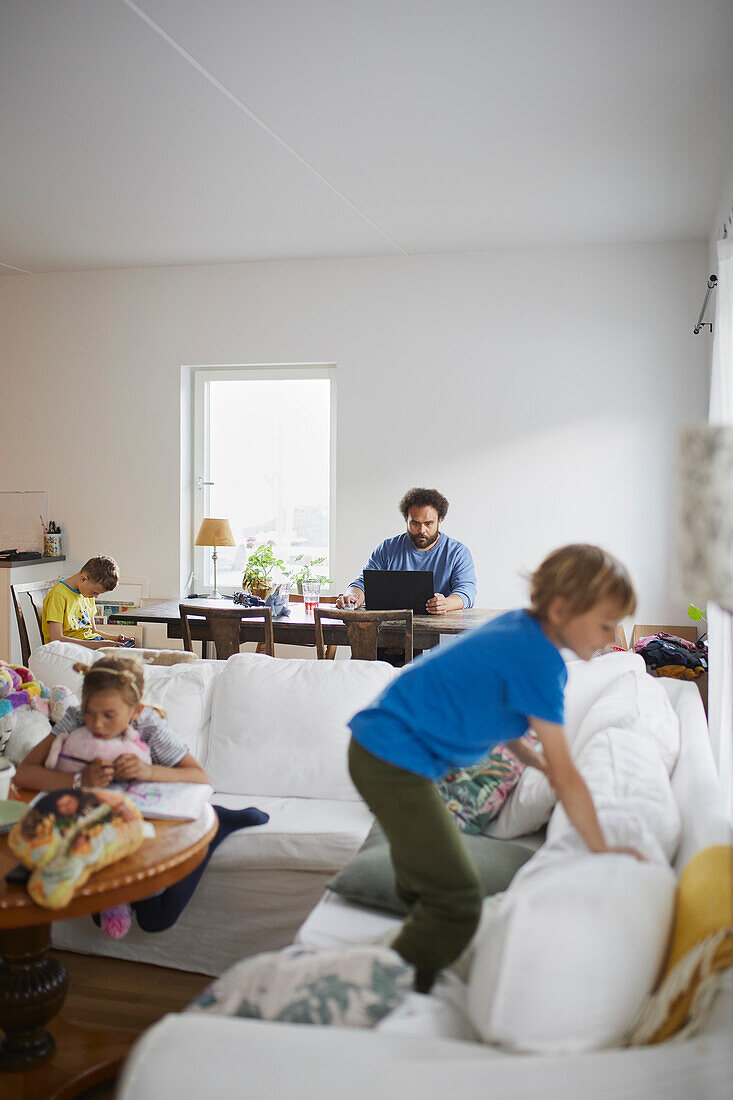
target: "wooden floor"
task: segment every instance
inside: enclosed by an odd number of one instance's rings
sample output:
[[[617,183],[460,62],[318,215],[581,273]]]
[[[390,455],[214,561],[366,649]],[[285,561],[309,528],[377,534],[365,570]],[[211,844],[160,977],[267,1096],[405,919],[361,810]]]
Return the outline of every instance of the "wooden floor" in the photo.
[[[140,1032],[169,1012],[181,1011],[212,979],[208,976],[138,963],[54,950],[54,955],[64,962],[69,974],[69,990],[63,1012],[71,1022],[90,1026],[129,1029]],[[84,1100],[112,1100],[115,1086],[111,1083],[85,1093]]]

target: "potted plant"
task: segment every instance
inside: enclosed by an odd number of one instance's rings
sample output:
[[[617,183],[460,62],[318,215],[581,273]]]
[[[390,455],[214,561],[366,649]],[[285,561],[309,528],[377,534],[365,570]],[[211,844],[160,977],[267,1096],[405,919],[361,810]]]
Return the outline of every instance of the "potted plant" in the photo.
[[[306,581],[311,581],[318,582],[323,585],[330,583],[330,577],[315,571],[313,567],[323,564],[327,559],[323,556],[313,559],[308,555],[300,554],[294,559],[294,563],[299,566],[290,571],[290,575],[291,583],[296,585],[299,593],[302,594],[302,584]]]
[[[273,542],[269,541],[253,549],[245,565],[242,580],[242,587],[253,595],[266,600],[278,586],[272,575],[276,569],[286,573],[284,561],[275,557],[273,549]]]

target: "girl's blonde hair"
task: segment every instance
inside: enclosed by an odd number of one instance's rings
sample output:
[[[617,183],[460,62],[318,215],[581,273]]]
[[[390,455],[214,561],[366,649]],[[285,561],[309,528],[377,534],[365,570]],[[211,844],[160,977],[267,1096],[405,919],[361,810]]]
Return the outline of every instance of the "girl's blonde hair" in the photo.
[[[85,708],[90,698],[98,692],[113,690],[119,692],[126,704],[133,707],[141,703],[144,689],[144,676],[142,664],[133,657],[105,657],[91,665],[79,662],[74,664],[74,670],[83,676],[82,695],[82,708]],[[165,713],[161,708],[151,704],[145,704],[151,706],[165,718]]]
[[[567,600],[569,613],[575,615],[584,613],[601,601],[608,598],[618,602],[620,618],[633,614],[636,608],[636,596],[627,570],[614,556],[596,546],[585,544],[573,544],[558,549],[548,556],[530,577],[530,613],[540,621],[546,621],[550,603],[558,596]]]

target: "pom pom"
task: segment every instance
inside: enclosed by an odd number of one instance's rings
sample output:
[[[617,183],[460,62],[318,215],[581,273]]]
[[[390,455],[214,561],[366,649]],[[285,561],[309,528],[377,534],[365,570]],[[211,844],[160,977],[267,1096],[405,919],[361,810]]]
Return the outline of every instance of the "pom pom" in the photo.
[[[103,911],[100,916],[101,929],[105,937],[112,939],[121,939],[130,931],[132,916],[132,908],[126,904],[122,904]]]

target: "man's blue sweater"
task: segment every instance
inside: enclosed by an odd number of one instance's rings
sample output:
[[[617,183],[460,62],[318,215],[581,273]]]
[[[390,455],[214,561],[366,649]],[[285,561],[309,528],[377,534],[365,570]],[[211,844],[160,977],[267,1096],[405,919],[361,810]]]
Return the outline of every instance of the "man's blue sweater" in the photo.
[[[441,533],[435,545],[428,550],[420,550],[414,547],[407,533],[380,542],[366,564],[365,569],[426,571],[431,570],[434,575],[434,591],[447,597],[456,594],[462,598],[464,607],[472,607],[475,602],[477,587],[472,557],[467,547],[455,539]],[[364,591],[363,571],[350,585]]]

